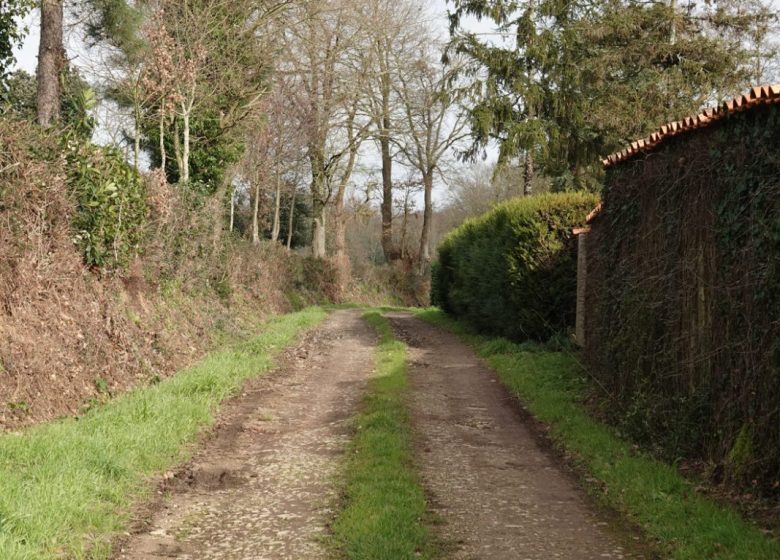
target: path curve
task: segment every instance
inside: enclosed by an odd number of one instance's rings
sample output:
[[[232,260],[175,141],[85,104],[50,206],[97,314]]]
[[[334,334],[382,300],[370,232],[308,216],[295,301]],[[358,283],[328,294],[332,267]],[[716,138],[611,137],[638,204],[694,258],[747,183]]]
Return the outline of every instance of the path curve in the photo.
[[[308,336],[304,342],[286,356],[279,370],[248,384],[241,396],[228,404],[213,435],[186,468],[171,476],[172,497],[144,529],[124,543],[115,558],[123,560],[152,560],[162,558],[209,560],[321,560],[329,557],[322,540],[337,500],[333,486],[350,434],[349,419],[354,415],[373,367],[375,336],[357,311],[339,311],[330,315],[323,325]]]
[[[416,457],[424,485],[430,494],[432,512],[443,521],[437,528],[440,537],[450,549],[445,558],[449,560],[589,560],[634,558],[599,513],[592,507],[572,476],[562,470],[557,460],[541,446],[519,411],[515,400],[499,381],[497,376],[458,337],[407,314],[393,313],[388,315],[396,334],[410,346],[411,415],[416,436]]]

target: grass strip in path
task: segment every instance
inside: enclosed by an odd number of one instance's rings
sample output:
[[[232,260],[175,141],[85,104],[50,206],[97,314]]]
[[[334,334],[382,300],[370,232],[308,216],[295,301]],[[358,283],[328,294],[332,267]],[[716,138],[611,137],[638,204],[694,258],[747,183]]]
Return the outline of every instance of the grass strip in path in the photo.
[[[675,468],[634,450],[630,443],[618,437],[613,429],[593,419],[581,404],[588,387],[583,370],[573,357],[564,353],[547,351],[529,344],[516,344],[506,340],[475,335],[461,323],[436,310],[418,312],[420,318],[458,334],[473,345],[477,351],[500,376],[505,385],[514,393],[537,419],[550,426],[550,436],[602,485],[603,491],[597,493],[598,499],[642,527],[649,537],[658,543],[662,557],[678,560],[780,560],[780,544],[740,517],[737,513],[698,494],[693,483],[681,476]]]
[[[273,357],[297,339],[301,332],[318,324],[326,315],[322,309],[312,308],[301,312],[275,318],[266,323],[261,334],[247,341],[211,354],[197,365],[155,385],[137,389],[89,412],[77,419],[66,419],[0,437],[0,557],[4,560],[43,560],[51,558],[108,558],[110,538],[127,523],[132,503],[149,491],[148,477],[185,460],[187,447],[205,427],[211,424],[219,404],[239,390],[244,381],[269,370],[273,364]]]
[[[345,466],[344,505],[332,527],[334,543],[340,557],[350,560],[394,560],[431,559],[438,556],[425,523],[427,506],[425,494],[413,466],[411,429],[407,408],[404,401],[407,384],[406,345],[395,339],[387,321],[377,312],[370,312],[363,316],[376,330],[380,337],[376,358],[376,375],[372,380],[360,414],[355,420],[356,432]]]

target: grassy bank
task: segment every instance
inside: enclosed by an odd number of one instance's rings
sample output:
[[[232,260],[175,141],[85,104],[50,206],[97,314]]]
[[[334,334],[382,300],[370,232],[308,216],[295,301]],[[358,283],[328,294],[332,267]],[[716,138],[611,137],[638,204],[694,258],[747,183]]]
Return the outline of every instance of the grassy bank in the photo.
[[[273,357],[295,340],[302,331],[315,325],[325,317],[324,310],[314,308],[276,318],[265,324],[261,335],[212,354],[196,366],[160,383],[133,391],[105,405],[96,407],[77,419],[68,419],[0,437],[0,558],[7,560],[36,560],[65,557],[86,558],[106,558],[110,554],[109,541],[112,534],[122,529],[133,501],[149,491],[146,477],[170,467],[185,458],[186,446],[210,423],[219,404],[237,391],[245,380],[268,370],[273,365]]]
[[[404,397],[407,384],[406,369],[406,346],[394,338],[389,324],[377,311],[365,314],[365,318],[377,331],[381,339],[376,356],[376,375],[371,383],[360,414],[356,420],[356,432],[345,468],[345,503],[333,526],[334,543],[341,557],[351,560],[393,560],[430,559],[436,557],[436,551],[424,522],[426,511],[426,499],[412,464],[411,431]]]
[[[574,457],[581,466],[598,484],[591,489],[603,503],[617,510],[644,529],[647,535],[657,543],[662,557],[678,560],[775,560],[780,558],[780,544],[745,521],[736,513],[697,494],[694,485],[679,474],[675,468],[657,461],[635,450],[631,444],[619,438],[611,428],[593,419],[581,404],[588,388],[585,373],[573,357],[564,353],[546,351],[541,347],[474,335],[461,324],[439,311],[428,310],[418,314],[421,318],[463,336],[499,374],[502,380],[536,418],[550,426],[553,440]]]

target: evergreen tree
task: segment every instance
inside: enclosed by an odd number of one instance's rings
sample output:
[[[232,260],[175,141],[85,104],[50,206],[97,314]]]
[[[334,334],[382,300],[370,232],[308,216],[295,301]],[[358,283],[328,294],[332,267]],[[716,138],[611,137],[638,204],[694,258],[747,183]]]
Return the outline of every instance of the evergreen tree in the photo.
[[[470,62],[471,125],[475,140],[469,155],[477,155],[492,140],[499,141],[501,162],[523,155],[526,166],[526,181],[530,183],[535,169],[553,178],[556,189],[598,189],[602,157],[665,122],[687,116],[705,104],[737,93],[747,85],[757,56],[764,56],[756,47],[774,14],[756,0],[729,0],[698,5],[632,0],[450,0],[454,7],[450,15],[451,42],[448,51],[465,55]],[[494,22],[498,35],[487,37],[464,31],[462,20],[469,16]]]
[[[87,39],[94,43],[107,43],[119,49],[126,56],[132,58],[143,55],[144,43],[139,32],[143,19],[142,7],[148,3],[146,0],[130,3],[126,0],[84,0],[75,7],[84,23]]]
[[[13,48],[21,43],[26,33],[24,26],[19,25],[20,18],[24,17],[34,5],[34,0],[0,0],[0,102],[7,91],[7,81],[9,77],[9,72],[14,62]]]
[[[68,66],[62,74],[61,81],[63,91],[60,100],[60,113],[63,125],[84,140],[90,140],[95,127],[95,120],[90,114],[90,109],[94,106],[95,96],[94,92],[75,67]],[[37,115],[37,85],[36,78],[23,70],[17,70],[9,75],[7,82],[8,88],[5,103],[5,112],[17,118],[35,122]]]

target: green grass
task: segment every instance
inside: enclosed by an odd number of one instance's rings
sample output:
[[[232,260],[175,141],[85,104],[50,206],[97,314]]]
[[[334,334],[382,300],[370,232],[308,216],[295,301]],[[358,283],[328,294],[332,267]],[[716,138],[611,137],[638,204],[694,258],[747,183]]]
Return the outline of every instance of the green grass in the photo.
[[[4,560],[39,560],[51,558],[108,558],[110,537],[126,525],[133,502],[150,492],[148,477],[171,467],[186,458],[188,446],[205,427],[211,424],[219,404],[227,397],[237,392],[244,381],[271,368],[274,356],[298,337],[299,333],[321,321],[326,314],[321,308],[312,309],[273,319],[263,326],[262,335],[213,353],[197,365],[159,384],[135,390],[103,406],[99,406],[77,419],[68,419],[0,437],[0,557]]]
[[[551,435],[555,442],[572,455],[591,476],[601,483],[601,490],[591,489],[603,503],[617,510],[644,529],[649,538],[658,543],[662,557],[678,560],[780,560],[780,544],[743,519],[736,513],[696,493],[694,485],[679,474],[677,470],[635,450],[631,444],[619,438],[612,429],[589,416],[581,403],[588,386],[584,372],[573,357],[563,353],[546,351],[541,347],[474,335],[463,325],[437,310],[426,310],[418,314],[421,318],[463,336],[498,373],[503,381],[518,397],[534,416],[551,427]]]
[[[432,543],[425,521],[427,504],[425,496],[412,463],[411,431],[407,409],[404,401],[407,384],[406,359],[406,346],[394,338],[389,323],[377,312],[369,312],[364,317],[376,330],[381,339],[376,354],[376,375],[372,380],[360,414],[356,419],[356,432],[345,467],[344,505],[333,526],[333,540],[340,557],[350,560],[392,560],[431,559],[437,557],[436,547]]]

